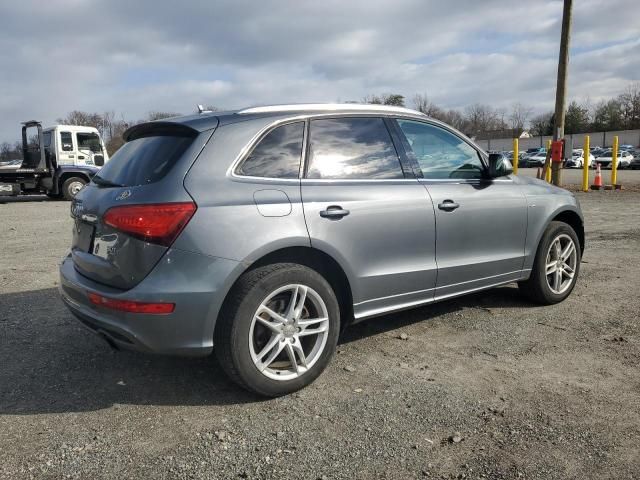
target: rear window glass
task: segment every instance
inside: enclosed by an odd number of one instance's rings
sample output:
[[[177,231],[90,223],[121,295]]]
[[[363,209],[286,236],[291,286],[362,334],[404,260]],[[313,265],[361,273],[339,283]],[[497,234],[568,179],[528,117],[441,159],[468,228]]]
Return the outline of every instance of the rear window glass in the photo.
[[[95,183],[102,184],[115,184],[121,186],[138,186],[157,182],[167,174],[184,153],[193,141],[193,137],[165,136],[150,136],[136,139],[125,143],[96,175]]]
[[[304,122],[297,122],[275,128],[264,137],[238,169],[237,174],[248,176],[274,178],[298,178],[300,166],[303,142]]]

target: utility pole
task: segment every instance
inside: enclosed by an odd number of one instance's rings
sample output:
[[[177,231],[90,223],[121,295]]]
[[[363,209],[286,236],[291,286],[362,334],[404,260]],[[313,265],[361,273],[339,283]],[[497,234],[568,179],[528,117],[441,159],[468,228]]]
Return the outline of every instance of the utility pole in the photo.
[[[553,137],[554,141],[563,139],[564,135],[566,92],[568,63],[572,9],[572,0],[564,0],[562,27],[557,76],[556,98]],[[552,183],[560,186],[561,162],[552,162]]]

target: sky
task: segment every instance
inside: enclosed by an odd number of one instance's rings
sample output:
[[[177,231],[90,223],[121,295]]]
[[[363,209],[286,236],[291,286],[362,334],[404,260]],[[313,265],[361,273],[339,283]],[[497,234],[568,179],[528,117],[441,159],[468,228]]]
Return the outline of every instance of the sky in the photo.
[[[537,112],[553,109],[562,9],[562,1],[466,0],[263,0],[257,1],[229,0],[176,1],[154,0],[22,0],[0,2],[0,141],[18,140],[21,120],[38,119],[48,126],[71,110],[114,111],[127,120],[143,118],[149,111],[194,112],[197,104],[214,105],[224,110],[271,103],[358,101],[368,94],[395,93],[406,95],[410,107],[413,94],[421,92],[443,108],[461,108],[477,102],[508,110],[516,101],[530,106]],[[640,6],[639,0],[575,0],[569,73],[569,98],[593,103],[620,94],[630,83],[640,80]]]

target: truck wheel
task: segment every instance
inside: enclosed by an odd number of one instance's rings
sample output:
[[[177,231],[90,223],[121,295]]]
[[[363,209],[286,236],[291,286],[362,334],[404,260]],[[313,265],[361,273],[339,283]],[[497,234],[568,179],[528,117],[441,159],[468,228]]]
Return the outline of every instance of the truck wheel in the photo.
[[[231,379],[244,388],[264,396],[273,397],[284,395],[303,388],[317,378],[327,365],[334,353],[340,329],[340,309],[335,295],[330,285],[319,273],[305,266],[288,263],[279,263],[257,268],[244,274],[231,291],[217,321],[214,337],[215,352],[223,369]]]
[[[63,196],[65,200],[72,200],[75,196],[87,183],[85,179],[78,177],[71,177],[66,180],[63,184],[62,191]]]

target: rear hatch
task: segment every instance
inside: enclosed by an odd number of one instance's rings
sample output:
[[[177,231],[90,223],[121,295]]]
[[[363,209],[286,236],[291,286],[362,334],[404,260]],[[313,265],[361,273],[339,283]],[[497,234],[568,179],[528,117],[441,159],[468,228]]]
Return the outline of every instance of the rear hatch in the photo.
[[[183,186],[184,176],[212,134],[213,129],[200,132],[183,124],[168,122],[152,122],[134,127],[125,133],[126,142],[93,178],[91,183],[76,196],[71,205],[71,214],[74,220],[72,247],[72,258],[77,271],[92,280],[112,287],[127,289],[134,287],[149,273],[169,248],[191,217],[197,207]]]

